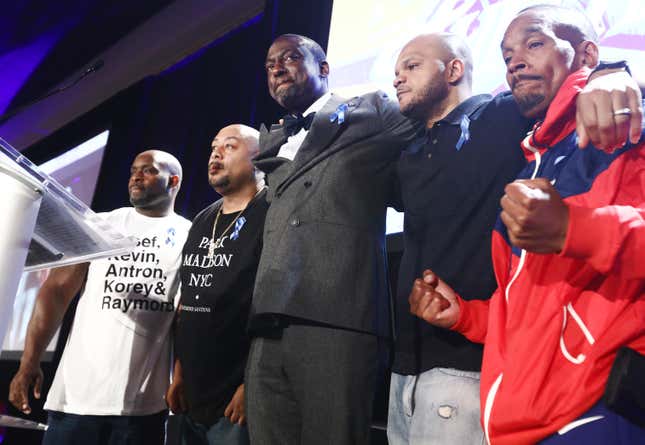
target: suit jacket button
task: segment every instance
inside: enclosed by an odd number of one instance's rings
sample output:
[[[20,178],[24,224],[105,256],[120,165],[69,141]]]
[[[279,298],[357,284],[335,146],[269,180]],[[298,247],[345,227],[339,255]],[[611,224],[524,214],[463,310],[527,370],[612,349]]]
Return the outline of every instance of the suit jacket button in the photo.
[[[304,182],[304,186],[307,188],[311,186],[312,184],[312,182],[308,180]]]
[[[297,218],[293,218],[290,222],[290,225],[294,227],[296,227],[300,225],[300,220],[296,217]]]

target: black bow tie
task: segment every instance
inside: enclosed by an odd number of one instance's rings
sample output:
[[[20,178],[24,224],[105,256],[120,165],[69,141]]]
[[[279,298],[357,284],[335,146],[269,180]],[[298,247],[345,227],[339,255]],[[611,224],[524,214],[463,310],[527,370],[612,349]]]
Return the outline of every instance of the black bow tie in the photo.
[[[314,118],[315,113],[311,113],[306,116],[302,116],[300,113],[298,116],[288,115],[283,116],[283,129],[286,136],[288,137],[292,136],[296,134],[302,129],[308,131]]]

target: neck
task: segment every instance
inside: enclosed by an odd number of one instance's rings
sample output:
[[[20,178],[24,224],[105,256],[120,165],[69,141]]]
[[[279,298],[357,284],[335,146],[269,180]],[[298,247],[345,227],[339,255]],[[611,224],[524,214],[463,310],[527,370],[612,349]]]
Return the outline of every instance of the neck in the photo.
[[[164,217],[170,214],[171,210],[174,206],[174,202],[172,206],[165,206],[157,208],[147,208],[135,207],[136,212],[145,216],[150,217]]]
[[[305,103],[298,104],[293,107],[287,110],[289,113],[294,115],[303,114],[310,106],[327,93],[326,88],[313,96],[310,100]]]
[[[248,183],[239,189],[235,191],[226,192],[223,196],[222,207],[222,213],[230,213],[240,211],[246,208],[249,203],[256,195],[259,189],[254,179],[253,181]]]
[[[427,129],[433,127],[435,123],[444,118],[460,104],[473,95],[469,88],[459,86],[451,89],[445,99],[440,102],[430,110],[430,114],[426,122]]]

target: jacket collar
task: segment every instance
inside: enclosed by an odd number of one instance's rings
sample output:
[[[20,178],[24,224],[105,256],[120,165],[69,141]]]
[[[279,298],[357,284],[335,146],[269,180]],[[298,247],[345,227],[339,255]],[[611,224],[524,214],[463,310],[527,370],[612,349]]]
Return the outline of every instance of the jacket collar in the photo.
[[[542,154],[550,147],[556,144],[575,130],[576,124],[575,116],[576,110],[576,100],[579,93],[585,86],[591,71],[587,66],[582,68],[570,74],[564,81],[547,110],[544,120],[537,122],[532,132],[521,144],[526,157],[531,161],[534,156],[534,152],[537,151]]]

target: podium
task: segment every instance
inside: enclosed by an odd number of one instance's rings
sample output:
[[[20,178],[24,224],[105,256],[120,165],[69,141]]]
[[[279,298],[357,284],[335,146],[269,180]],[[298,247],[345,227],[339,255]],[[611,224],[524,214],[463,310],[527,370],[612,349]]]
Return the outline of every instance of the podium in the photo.
[[[136,240],[118,232],[68,191],[54,179],[42,171],[0,137],[0,346],[3,341],[13,310],[13,304],[22,272],[73,264],[127,252],[136,245]]]

